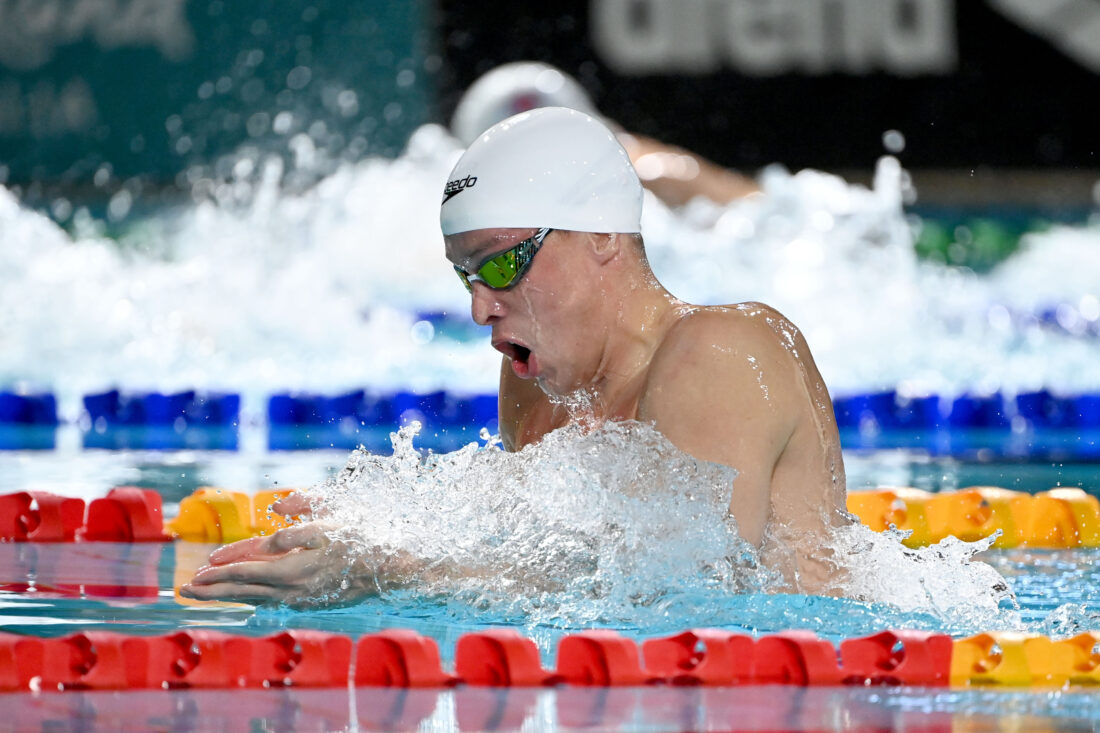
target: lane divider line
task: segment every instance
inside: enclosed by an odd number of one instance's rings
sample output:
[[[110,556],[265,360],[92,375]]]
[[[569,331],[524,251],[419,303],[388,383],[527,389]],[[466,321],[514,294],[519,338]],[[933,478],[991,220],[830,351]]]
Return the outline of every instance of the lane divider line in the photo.
[[[946,634],[889,629],[870,636],[843,640],[838,647],[808,631],[793,630],[757,637],[715,629],[696,629],[639,643],[610,630],[589,630],[567,635],[558,644],[556,670],[543,668],[535,643],[511,628],[465,633],[456,642],[453,672],[444,669],[436,642],[411,630],[391,629],[357,638],[323,631],[289,630],[259,638],[209,630],[183,630],[155,637],[102,631],[81,631],[56,639],[0,632],[0,691],[41,690],[213,689],[289,687],[339,687],[444,688],[462,685],[477,687],[635,687],[655,685],[731,687],[740,685],[994,687],[1050,687],[1100,685],[1100,630],[1061,640],[1031,634],[992,631],[954,640]]]

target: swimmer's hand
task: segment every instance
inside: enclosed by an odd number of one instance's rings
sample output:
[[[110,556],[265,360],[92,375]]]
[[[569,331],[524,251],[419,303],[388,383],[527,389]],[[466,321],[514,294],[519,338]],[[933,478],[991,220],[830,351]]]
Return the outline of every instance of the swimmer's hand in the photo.
[[[319,521],[306,521],[280,530],[268,536],[250,538],[221,547],[212,552],[206,565],[198,570],[192,580],[179,588],[182,596],[198,600],[217,600],[260,605],[285,605],[300,609],[351,605],[366,597],[398,584],[393,578],[406,577],[414,570],[415,564],[410,557],[397,558],[391,553],[371,559],[362,550],[353,553],[347,545],[331,538],[334,525]],[[313,514],[308,497],[300,493],[294,493],[276,502],[272,507],[274,511],[285,516],[309,520]]]
[[[342,541],[332,539],[336,525],[321,521],[308,521],[279,530],[271,535],[242,540],[216,549],[191,580],[180,587],[180,595],[197,600],[216,600],[261,605],[284,605],[299,609],[352,605],[367,597],[414,582],[428,570],[428,564],[404,552],[360,547],[354,550]],[[273,510],[285,516],[311,520],[312,512],[307,496],[295,493],[275,502]],[[439,574],[440,568],[435,566],[432,571]]]
[[[293,492],[284,497],[277,500],[271,507],[273,511],[285,517],[295,519],[307,519],[312,518],[312,506],[309,498],[307,494],[303,492]]]
[[[219,600],[261,605],[284,604],[298,609],[351,604],[370,594],[362,559],[352,559],[346,546],[329,538],[330,526],[316,521],[283,528],[270,536],[250,538],[218,548],[210,556],[207,565],[199,569],[192,580],[179,588],[182,596],[198,600]]]

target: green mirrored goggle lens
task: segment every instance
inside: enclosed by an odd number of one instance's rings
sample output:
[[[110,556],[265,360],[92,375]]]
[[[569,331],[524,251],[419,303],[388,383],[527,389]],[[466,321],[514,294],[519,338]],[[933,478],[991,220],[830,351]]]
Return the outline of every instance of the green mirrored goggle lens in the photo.
[[[511,249],[498,255],[487,261],[478,269],[477,274],[480,279],[492,288],[497,289],[505,287],[515,279],[517,274],[517,261],[515,249]]]
[[[456,271],[468,291],[472,292],[472,280],[480,281],[494,289],[505,289],[514,284],[522,275],[530,264],[534,255],[542,241],[549,232],[549,229],[541,231],[533,237],[522,241],[513,247],[489,259],[482,264],[474,275],[469,275],[459,267],[455,266]]]

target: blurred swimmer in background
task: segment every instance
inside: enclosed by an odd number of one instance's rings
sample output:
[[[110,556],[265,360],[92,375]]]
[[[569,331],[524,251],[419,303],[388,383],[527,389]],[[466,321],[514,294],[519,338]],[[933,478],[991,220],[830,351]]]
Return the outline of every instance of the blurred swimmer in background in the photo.
[[[477,79],[462,96],[451,121],[451,131],[465,149],[482,133],[495,124],[515,114],[542,107],[559,106],[580,111],[599,119],[612,130],[628,154],[643,185],[670,207],[682,206],[697,196],[722,205],[757,191],[759,187],[753,179],[732,171],[687,150],[624,130],[616,123],[602,116],[586,91],[576,79],[556,68],[542,62],[522,61],[500,65]]]

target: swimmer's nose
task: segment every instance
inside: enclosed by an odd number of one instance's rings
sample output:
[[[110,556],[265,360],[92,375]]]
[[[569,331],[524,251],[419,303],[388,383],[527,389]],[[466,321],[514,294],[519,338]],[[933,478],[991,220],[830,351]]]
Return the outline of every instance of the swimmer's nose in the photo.
[[[498,292],[479,282],[474,282],[471,303],[471,314],[474,321],[480,325],[488,325],[504,315],[504,307],[498,296]]]

